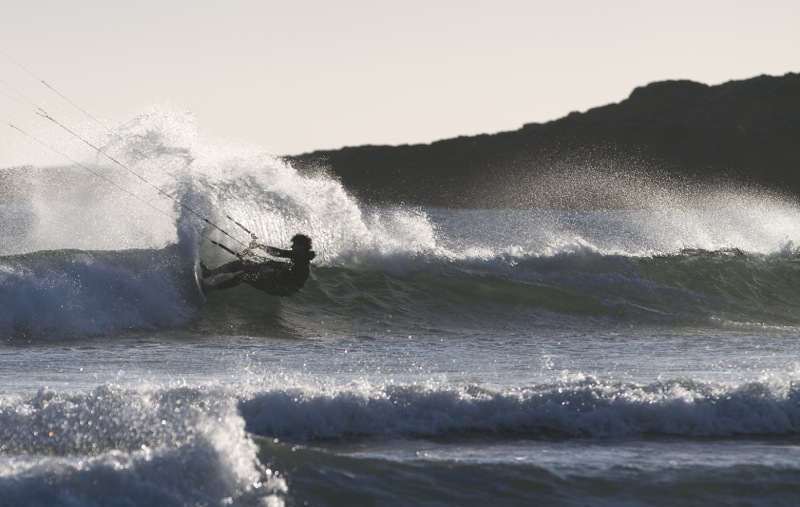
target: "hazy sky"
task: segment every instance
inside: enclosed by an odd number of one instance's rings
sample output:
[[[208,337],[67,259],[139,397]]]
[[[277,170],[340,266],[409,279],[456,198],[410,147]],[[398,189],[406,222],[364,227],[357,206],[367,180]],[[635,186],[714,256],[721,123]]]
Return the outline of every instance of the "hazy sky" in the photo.
[[[527,122],[542,122],[624,99],[637,86],[664,79],[689,79],[712,84],[764,74],[778,75],[800,71],[800,0],[545,1],[483,0],[342,0],[338,1],[204,0],[2,0],[0,11],[0,49],[98,118],[117,121],[163,102],[195,113],[200,130],[210,135],[259,147],[278,155],[352,145],[417,143],[458,136],[517,129]],[[0,55],[0,77],[41,105],[58,108],[59,99]],[[0,118],[24,125],[41,120],[0,93]],[[21,134],[0,123],[0,149]]]

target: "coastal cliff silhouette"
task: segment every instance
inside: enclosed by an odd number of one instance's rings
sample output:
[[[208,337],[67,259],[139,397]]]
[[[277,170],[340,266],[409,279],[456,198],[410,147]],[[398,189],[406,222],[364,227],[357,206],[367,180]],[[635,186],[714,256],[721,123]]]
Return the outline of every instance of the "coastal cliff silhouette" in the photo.
[[[783,76],[763,76],[711,86],[686,80],[656,82],[633,90],[629,97],[621,102],[570,114],[553,122],[525,124],[520,130],[441,140],[430,144],[351,147],[284,157],[301,171],[325,170],[335,175],[352,194],[367,202],[411,204],[454,207],[553,207],[545,191],[536,193],[537,179],[587,179],[596,174],[632,173],[641,178],[654,177],[700,183],[716,182],[751,185],[796,197],[800,195],[800,74],[790,73]],[[575,204],[567,201],[555,207],[570,207]]]

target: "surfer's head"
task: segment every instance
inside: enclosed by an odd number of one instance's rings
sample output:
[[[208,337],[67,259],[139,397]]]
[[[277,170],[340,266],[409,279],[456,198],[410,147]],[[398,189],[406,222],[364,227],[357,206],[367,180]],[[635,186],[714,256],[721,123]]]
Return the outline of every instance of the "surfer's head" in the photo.
[[[292,250],[299,250],[307,252],[312,249],[312,242],[311,238],[303,234],[297,234],[291,238]]]

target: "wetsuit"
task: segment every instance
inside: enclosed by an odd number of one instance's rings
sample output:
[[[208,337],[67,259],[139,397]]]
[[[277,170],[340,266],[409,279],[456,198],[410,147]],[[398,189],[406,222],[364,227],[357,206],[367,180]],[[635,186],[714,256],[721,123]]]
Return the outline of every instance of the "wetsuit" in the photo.
[[[315,252],[310,250],[304,251],[286,250],[258,245],[272,256],[290,259],[286,262],[270,260],[261,261],[241,260],[234,261],[213,269],[208,269],[201,265],[203,269],[203,277],[202,284],[205,292],[230,288],[242,283],[246,283],[269,294],[277,296],[290,296],[303,287],[310,274],[310,262],[315,256]]]

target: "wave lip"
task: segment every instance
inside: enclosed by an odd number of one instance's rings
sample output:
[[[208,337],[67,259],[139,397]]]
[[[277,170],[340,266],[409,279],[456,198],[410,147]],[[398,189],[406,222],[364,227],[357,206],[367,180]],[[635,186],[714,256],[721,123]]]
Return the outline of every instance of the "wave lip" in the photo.
[[[240,410],[246,421],[248,431],[261,436],[303,441],[319,439],[358,437],[435,437],[462,433],[521,434],[544,437],[575,437],[612,438],[650,434],[689,437],[729,437],[739,435],[794,435],[800,433],[800,389],[796,386],[774,386],[758,382],[735,386],[685,381],[661,382],[645,385],[605,383],[590,378],[580,382],[564,384],[548,384],[509,390],[496,390],[470,385],[455,387],[388,386],[371,392],[344,391],[333,393],[307,393],[301,390],[278,390],[262,393],[240,402]]]

